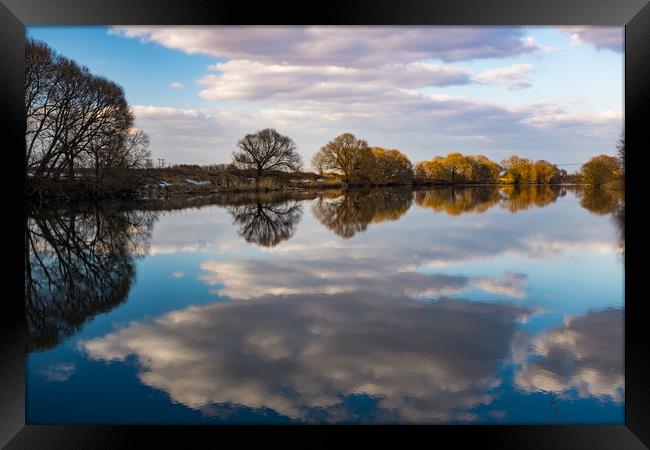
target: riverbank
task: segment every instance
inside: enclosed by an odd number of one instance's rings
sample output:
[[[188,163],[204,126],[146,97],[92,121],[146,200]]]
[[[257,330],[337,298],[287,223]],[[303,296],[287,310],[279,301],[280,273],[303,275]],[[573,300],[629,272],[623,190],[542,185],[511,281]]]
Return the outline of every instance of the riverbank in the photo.
[[[416,182],[397,184],[368,184],[346,183],[336,179],[308,180],[289,180],[282,182],[275,180],[262,179],[258,184],[253,180],[249,183],[242,182],[227,184],[207,183],[190,178],[185,180],[168,181],[164,179],[158,180],[143,180],[132,182],[127,186],[122,182],[113,181],[110,185],[94,183],[90,180],[79,179],[72,181],[63,180],[55,181],[48,181],[46,189],[27,189],[27,200],[36,203],[56,201],[65,203],[83,201],[87,202],[110,200],[142,201],[146,202],[173,199],[201,198],[207,196],[237,194],[264,195],[262,194],[293,195],[303,193],[331,191],[379,189],[391,188],[396,189],[424,190],[434,188],[507,188],[545,186],[553,188],[566,187],[581,187],[588,186],[582,183],[527,184],[518,185],[503,183],[450,183],[422,180]]]
[[[26,179],[26,194],[28,199],[41,201],[56,200],[64,201],[106,199],[153,199],[177,196],[189,196],[225,193],[294,191],[309,190],[367,188],[392,186],[410,188],[441,186],[515,186],[502,180],[495,183],[459,181],[453,182],[420,177],[415,177],[403,182],[381,183],[346,183],[341,176],[334,174],[319,174],[312,172],[293,172],[271,171],[258,179],[252,170],[237,169],[231,165],[200,166],[196,165],[180,165],[167,168],[123,169],[104,172],[101,177],[96,177],[92,171],[85,169],[77,169],[73,176],[63,173],[56,177],[34,177],[28,172]],[[560,182],[546,185],[581,185],[580,178],[567,177]]]

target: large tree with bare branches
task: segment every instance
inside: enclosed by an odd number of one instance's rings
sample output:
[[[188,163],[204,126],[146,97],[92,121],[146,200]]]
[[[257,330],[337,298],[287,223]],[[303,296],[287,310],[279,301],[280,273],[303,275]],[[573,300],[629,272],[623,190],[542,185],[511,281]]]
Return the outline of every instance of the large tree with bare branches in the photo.
[[[267,128],[259,131],[253,134],[248,134],[237,143],[237,145],[240,151],[233,152],[233,159],[236,166],[245,169],[255,169],[257,180],[266,172],[273,170],[299,171],[302,167],[302,160],[300,156],[297,152],[295,143],[291,138],[281,135],[274,129]]]
[[[45,43],[29,39],[26,44],[25,93],[26,133],[25,166],[34,178],[48,177],[59,178],[65,173],[72,178],[76,168],[94,168],[96,177],[105,169],[142,167],[149,155],[148,149],[149,139],[142,131],[134,128],[134,119],[121,86],[107,79],[92,74],[89,70],[70,59],[58,54]]]

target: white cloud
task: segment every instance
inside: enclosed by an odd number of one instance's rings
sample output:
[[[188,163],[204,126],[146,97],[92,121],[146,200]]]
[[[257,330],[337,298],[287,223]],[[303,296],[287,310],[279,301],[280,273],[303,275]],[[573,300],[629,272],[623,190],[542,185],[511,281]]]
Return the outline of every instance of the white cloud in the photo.
[[[512,66],[490,69],[485,71],[477,75],[473,78],[473,81],[480,84],[506,84],[510,90],[514,90],[531,87],[532,86],[529,74],[532,67],[530,64],[517,64]]]
[[[577,128],[582,130],[587,133],[602,133],[611,124],[617,123],[622,125],[623,121],[623,112],[619,110],[609,110],[592,113],[570,113],[563,109],[553,105],[551,108],[541,108],[537,112],[533,112],[529,118],[523,120],[522,123],[529,124],[543,129],[556,128]]]
[[[598,49],[606,49],[621,53],[624,51],[624,27],[585,26],[576,26],[572,27],[558,27],[560,31],[569,34],[572,45],[591,45]]]
[[[399,148],[416,161],[452,151],[480,152],[497,159],[516,153],[537,159],[555,160],[558,149],[570,146],[577,158],[585,159],[607,146],[613,149],[622,125],[622,112],[614,110],[594,113],[567,111],[559,105],[522,105],[511,107],[479,100],[441,95],[439,90],[449,86],[478,85],[503,86],[510,90],[532,88],[532,64],[523,63],[477,71],[455,66],[453,62],[487,58],[509,58],[530,54],[544,54],[548,49],[538,44],[520,27],[380,27],[192,26],[112,27],[109,33],[155,43],[190,54],[199,54],[219,58],[198,81],[202,99],[219,102],[219,106],[211,109],[169,111],[162,107],[136,106],[137,123],[151,135],[153,156],[165,158],[171,162],[216,163],[228,162],[237,142],[244,134],[271,126],[295,139],[304,161],[309,161],[314,152],[332,138],[346,131],[359,135],[375,145]],[[603,42],[603,34],[608,28],[564,28],[594,41]]]
[[[246,60],[232,60],[227,62],[213,65],[210,69],[219,73],[202,77],[198,83],[209,87],[199,92],[202,97],[210,100],[265,101],[272,99],[322,100],[367,101],[378,98],[387,90],[403,88],[413,89],[434,86],[443,86],[469,84],[471,74],[466,70],[452,66],[419,62],[415,63],[382,65],[376,67],[362,68],[329,65],[319,66],[280,64],[264,64],[259,62]]]
[[[334,90],[330,95],[339,97],[316,100],[291,99],[252,110],[241,108],[181,109],[151,106],[134,106],[137,125],[151,135],[151,147],[154,157],[164,157],[170,162],[203,163],[229,163],[237,141],[247,133],[270,126],[294,139],[304,161],[308,162],[316,150],[346,130],[366,139],[370,144],[401,149],[415,162],[462,148],[465,153],[484,153],[497,160],[515,153],[521,156],[558,162],[557,150],[570,144],[574,159],[580,161],[613,148],[623,124],[622,112],[571,113],[556,105],[530,105],[512,108],[492,103],[437,95],[427,95],[411,89],[387,89],[365,98],[359,98],[359,91],[348,90],[349,98],[344,98],[345,90]],[[328,89],[321,86],[321,95]]]
[[[169,87],[170,87],[174,89],[181,89],[183,88],[183,84],[179,82],[175,81],[171,83],[170,82]]]
[[[446,62],[488,58],[502,58],[538,52],[542,49],[519,27],[399,27],[393,26],[353,27],[335,26],[313,27],[260,26],[127,26],[111,28],[110,33],[155,43],[191,54],[200,54],[222,58],[251,60],[281,64],[290,61],[294,64],[309,65],[334,65],[347,67],[381,65],[387,62],[405,63],[430,59],[438,59]],[[351,30],[354,34],[354,39],[350,39]]]

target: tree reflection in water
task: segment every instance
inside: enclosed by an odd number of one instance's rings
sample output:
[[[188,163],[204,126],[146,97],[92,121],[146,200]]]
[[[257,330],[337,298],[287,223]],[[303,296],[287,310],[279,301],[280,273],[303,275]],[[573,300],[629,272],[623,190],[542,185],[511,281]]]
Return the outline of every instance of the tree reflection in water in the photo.
[[[30,207],[26,216],[25,237],[25,263],[26,315],[28,330],[28,351],[42,351],[56,346],[62,339],[75,333],[87,320],[120,304],[126,298],[135,275],[134,258],[146,254],[153,225],[158,216],[152,212],[93,209],[82,212],[39,209]]]
[[[343,238],[349,238],[366,230],[369,224],[401,218],[409,209],[414,198],[418,206],[453,215],[482,212],[497,205],[514,212],[534,206],[545,206],[565,195],[567,189],[574,190],[582,207],[595,214],[611,214],[618,227],[620,249],[624,250],[624,191],[547,186],[497,187],[477,187],[447,187],[413,191],[409,189],[356,189],[344,191],[229,194],[203,198],[178,199],[171,202],[142,204],[137,206],[146,210],[134,211],[132,205],[123,205],[119,208],[104,208],[96,207],[79,212],[30,207],[26,218],[25,255],[26,310],[29,333],[28,350],[43,350],[54,347],[62,339],[77,331],[89,318],[113,308],[126,298],[134,277],[134,258],[146,253],[157,211],[216,205],[227,208],[242,238],[257,245],[272,247],[293,236],[302,217],[302,200],[313,200],[312,213],[323,225]]]
[[[560,186],[544,185],[535,185],[531,186],[507,186],[500,188],[504,196],[503,207],[511,212],[515,212],[528,209],[532,206],[543,207],[555,202],[558,198],[566,196],[566,189]]]
[[[618,230],[618,243],[620,251],[624,254],[625,240],[625,205],[624,190],[620,189],[612,189],[587,187],[585,188],[576,190],[576,194],[580,200],[580,205],[592,213],[600,215],[611,215]]]
[[[376,223],[388,220],[397,220],[407,212],[411,205],[413,196],[411,190],[393,189],[377,189],[373,190],[348,190],[333,197],[324,195],[315,200],[312,206],[312,211],[314,215],[322,224],[343,238],[349,238],[360,232],[365,232],[369,223]]]
[[[302,206],[300,202],[283,196],[264,194],[260,194],[251,198],[241,197],[238,204],[228,206],[227,210],[233,218],[233,223],[239,227],[238,234],[248,242],[257,244],[266,247],[272,247],[290,238],[295,234],[296,228],[302,217]]]
[[[415,192],[415,201],[418,206],[425,208],[429,208],[437,212],[443,212],[454,216],[469,212],[481,213],[489,209],[501,201],[502,197],[498,188],[493,186],[488,186],[484,187],[444,187],[419,191]]]

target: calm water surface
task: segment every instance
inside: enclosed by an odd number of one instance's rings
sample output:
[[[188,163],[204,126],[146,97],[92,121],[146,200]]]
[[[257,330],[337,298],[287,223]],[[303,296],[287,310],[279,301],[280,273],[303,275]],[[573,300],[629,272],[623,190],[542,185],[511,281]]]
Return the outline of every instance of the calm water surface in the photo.
[[[623,205],[613,193],[560,188],[481,188],[306,192],[295,194],[223,195],[214,197],[59,209],[32,208],[26,235],[26,305],[29,328],[27,371],[27,423],[531,423],[624,423],[623,298]]]

